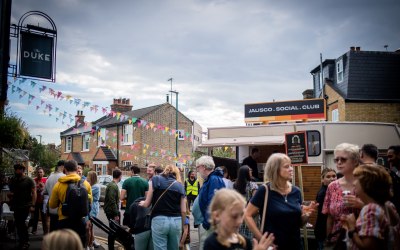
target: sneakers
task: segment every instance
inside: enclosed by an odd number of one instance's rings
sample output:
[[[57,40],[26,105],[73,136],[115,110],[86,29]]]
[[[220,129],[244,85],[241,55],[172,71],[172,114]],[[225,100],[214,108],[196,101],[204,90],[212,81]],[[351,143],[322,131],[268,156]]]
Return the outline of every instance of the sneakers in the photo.
[[[94,249],[95,248],[99,248],[100,246],[101,245],[97,242],[96,241],[95,239],[93,242]]]

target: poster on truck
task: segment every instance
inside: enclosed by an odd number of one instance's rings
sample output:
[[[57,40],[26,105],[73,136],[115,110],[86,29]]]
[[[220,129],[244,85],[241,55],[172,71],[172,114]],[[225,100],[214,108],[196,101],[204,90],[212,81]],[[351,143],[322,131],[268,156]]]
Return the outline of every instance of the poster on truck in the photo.
[[[286,153],[288,155],[291,160],[292,165],[298,165],[307,164],[308,162],[307,136],[305,131],[301,131],[303,132],[286,133],[285,135],[285,139]]]

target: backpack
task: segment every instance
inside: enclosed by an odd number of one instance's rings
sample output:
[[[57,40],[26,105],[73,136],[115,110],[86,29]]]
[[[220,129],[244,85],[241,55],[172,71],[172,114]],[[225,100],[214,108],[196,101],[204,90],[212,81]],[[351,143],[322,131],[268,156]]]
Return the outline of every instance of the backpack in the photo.
[[[62,203],[62,214],[68,218],[79,219],[88,215],[89,213],[89,205],[88,192],[83,182],[85,181],[81,178],[79,182],[69,182],[64,203]]]
[[[138,205],[140,201],[144,201],[145,199],[144,197],[140,197],[135,200],[132,204],[129,209],[130,219],[130,224],[129,226],[134,234],[137,234],[146,231],[150,230],[151,228],[146,227],[145,224],[146,215],[149,213],[150,209],[145,207],[141,206]]]

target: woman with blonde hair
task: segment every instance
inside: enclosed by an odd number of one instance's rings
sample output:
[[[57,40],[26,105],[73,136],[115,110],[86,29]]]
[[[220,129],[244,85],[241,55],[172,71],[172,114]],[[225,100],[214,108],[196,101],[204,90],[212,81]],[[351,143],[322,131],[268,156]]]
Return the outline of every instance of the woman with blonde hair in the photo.
[[[83,249],[82,244],[80,238],[76,232],[70,229],[60,229],[62,230],[58,230],[51,232],[51,233],[44,236],[42,243],[42,250],[81,250]]]
[[[269,234],[265,233],[261,238],[260,242],[253,240],[253,249],[250,239],[240,234],[239,229],[243,221],[244,210],[246,202],[243,196],[237,192],[231,189],[224,188],[217,191],[213,197],[210,206],[210,211],[211,225],[215,231],[206,238],[204,245],[204,249],[247,249],[245,250],[254,249],[261,250],[268,249],[268,247],[272,245],[274,238],[273,234]]]
[[[275,239],[274,243],[281,249],[302,249],[300,234],[300,228],[308,221],[308,217],[315,211],[318,205],[314,201],[308,206],[302,206],[302,199],[300,189],[292,185],[291,181],[293,177],[293,169],[290,158],[286,155],[281,153],[275,153],[270,156],[264,168],[264,180],[269,182],[259,187],[256,193],[251,199],[246,208],[245,213],[245,219],[246,223],[256,239],[260,239],[264,232],[274,233]],[[261,218],[266,218],[260,223],[265,226],[259,230],[253,217],[259,213]],[[264,204],[266,204],[266,209],[264,214]]]
[[[180,170],[175,166],[171,165],[167,165],[162,174],[153,176],[151,184],[145,200],[139,203],[140,206],[148,207],[152,204],[151,213],[151,228],[154,250],[158,249],[162,250],[167,249],[178,249],[181,237],[183,227],[185,223],[186,215],[186,206],[185,191],[181,181]]]
[[[89,171],[87,175],[87,180],[90,184],[92,189],[92,193],[93,201],[91,205],[90,216],[91,217],[97,217],[99,210],[100,189],[100,185],[96,182],[98,182],[97,173],[94,171]],[[90,222],[90,226],[87,230],[88,236],[88,246],[90,249],[97,248],[101,245],[95,241],[94,235],[93,226]]]

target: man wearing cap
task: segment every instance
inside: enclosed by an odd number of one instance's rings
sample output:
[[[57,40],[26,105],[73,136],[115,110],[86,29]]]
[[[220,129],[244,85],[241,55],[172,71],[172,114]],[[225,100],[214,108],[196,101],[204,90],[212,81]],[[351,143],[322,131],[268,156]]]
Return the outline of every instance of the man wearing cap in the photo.
[[[56,183],[57,183],[59,178],[65,175],[63,171],[64,171],[64,161],[60,159],[57,164],[55,171],[55,172],[51,173],[51,174],[48,178],[45,185],[44,195],[45,199],[44,203],[48,206],[48,200],[52,193],[53,188]],[[47,215],[48,214],[50,218],[50,232],[51,232],[58,229],[57,227],[58,219],[58,210],[57,208],[51,209],[53,208],[49,208]]]
[[[15,164],[14,167],[15,172],[15,176],[10,180],[10,188],[11,208],[14,212],[15,225],[19,239],[19,249],[28,249],[30,245],[29,243],[28,228],[26,221],[30,213],[34,212],[36,199],[36,193],[35,182],[29,177],[25,175],[25,166],[21,164]]]

